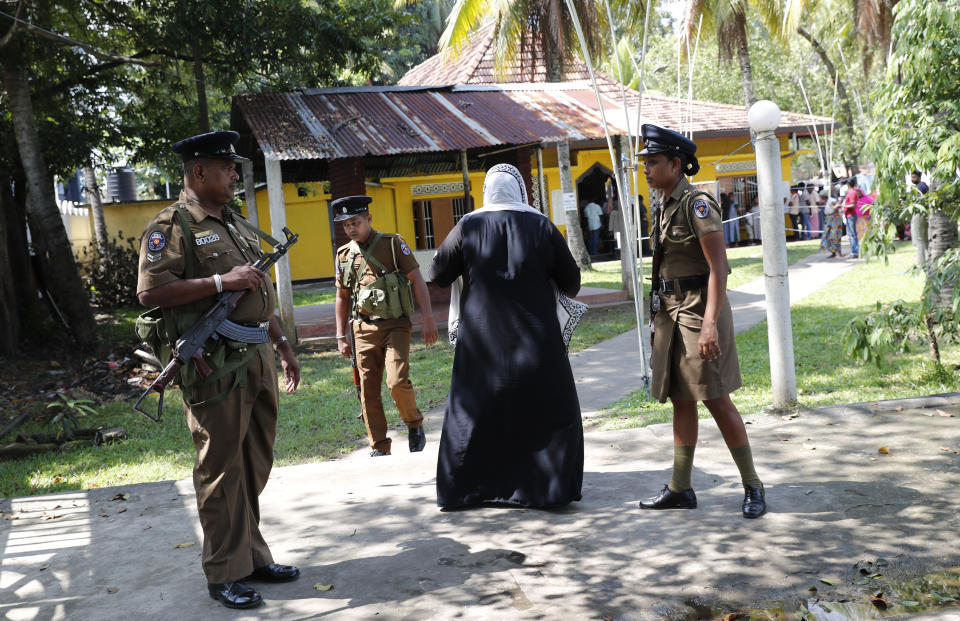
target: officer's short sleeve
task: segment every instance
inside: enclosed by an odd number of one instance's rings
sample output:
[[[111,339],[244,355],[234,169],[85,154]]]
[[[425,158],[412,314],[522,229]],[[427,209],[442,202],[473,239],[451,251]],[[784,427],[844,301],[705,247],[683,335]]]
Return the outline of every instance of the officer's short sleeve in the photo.
[[[397,268],[401,273],[406,274],[420,267],[410,248],[398,233],[392,241],[396,251],[396,258]]]
[[[150,223],[142,234],[139,258],[137,290],[138,294],[183,278],[185,262],[183,245],[184,241],[180,224],[174,220],[173,211],[165,210]]]
[[[709,195],[699,195],[690,200],[689,204],[690,214],[690,219],[697,237],[701,238],[710,233],[722,231],[722,219],[719,205]]]
[[[346,289],[342,282],[341,265],[346,260],[347,248],[346,246],[341,246],[336,253],[335,262],[335,287],[338,289]]]

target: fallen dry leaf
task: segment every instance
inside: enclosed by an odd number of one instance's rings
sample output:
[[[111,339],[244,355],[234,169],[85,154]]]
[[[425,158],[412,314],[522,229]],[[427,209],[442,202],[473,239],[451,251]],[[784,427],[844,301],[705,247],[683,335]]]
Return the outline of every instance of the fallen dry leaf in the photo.
[[[57,519],[63,516],[55,514],[54,514],[45,517],[44,520],[48,520]]]
[[[127,511],[127,508],[125,507],[119,507],[116,512],[117,514],[122,513]]]
[[[816,446],[814,444],[805,442],[803,444],[803,448],[805,449],[812,450],[816,450]]]
[[[109,517],[109,515],[106,511],[101,508],[99,511],[100,518],[101,517],[105,517],[103,518]]]
[[[177,549],[188,548],[196,545],[196,542],[184,542],[186,543],[175,544],[172,548]]]
[[[880,597],[871,597],[871,602],[877,609],[882,610],[886,610],[888,607],[888,602]]]
[[[129,500],[129,494],[123,493],[117,493],[109,500],[114,501]]]
[[[10,514],[3,513],[1,517],[5,520],[11,521],[14,520],[19,519],[19,516],[15,516]],[[944,450],[948,450],[950,449],[946,449]]]
[[[903,407],[901,406],[899,406],[895,408],[896,413],[897,412],[899,412],[903,411]]]
[[[878,450],[879,453],[887,455],[892,455],[892,451],[887,447],[885,446],[881,446]]]
[[[776,435],[777,440],[784,442],[786,442],[790,441],[788,437],[778,435],[777,437]]]
[[[820,582],[833,586],[835,586],[836,582],[829,579],[823,578],[819,578]]]
[[[954,414],[938,409],[934,411],[939,415],[943,417],[954,417]]]
[[[119,589],[116,587],[107,587],[107,589],[106,589],[108,594],[113,594],[117,593]]]
[[[333,584],[325,585],[323,584],[318,582],[313,585],[313,588],[318,591],[327,591],[332,590],[334,586]]]

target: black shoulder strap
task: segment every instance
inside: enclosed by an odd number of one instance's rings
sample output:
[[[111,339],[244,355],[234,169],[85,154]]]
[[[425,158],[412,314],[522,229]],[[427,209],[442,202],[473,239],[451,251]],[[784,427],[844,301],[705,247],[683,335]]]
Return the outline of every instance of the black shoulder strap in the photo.
[[[186,208],[182,203],[177,203],[177,213],[185,243],[186,252],[185,256],[184,279],[193,279],[195,272],[195,263],[194,252],[195,240],[190,226]]]
[[[252,232],[272,246],[275,247],[279,244],[278,240],[268,234],[252,224],[238,213],[234,212],[232,216],[234,220]]]

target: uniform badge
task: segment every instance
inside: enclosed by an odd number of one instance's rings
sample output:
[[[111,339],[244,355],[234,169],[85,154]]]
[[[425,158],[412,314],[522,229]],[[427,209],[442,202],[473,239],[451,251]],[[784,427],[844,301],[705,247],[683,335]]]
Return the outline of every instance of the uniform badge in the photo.
[[[214,233],[202,237],[198,237],[194,240],[197,246],[201,246],[221,240],[219,234]]]
[[[152,231],[148,238],[148,248],[150,251],[157,252],[161,251],[166,245],[166,239],[163,233],[159,231]]]
[[[406,241],[401,241],[400,247],[401,251],[404,255],[408,255],[412,254],[410,249],[405,242]]]
[[[161,259],[161,255],[148,252],[146,255],[147,260],[150,262],[156,262],[160,260]]]
[[[704,199],[699,199],[694,202],[693,207],[694,214],[699,218],[703,219],[707,218],[710,212],[710,208],[708,203]]]

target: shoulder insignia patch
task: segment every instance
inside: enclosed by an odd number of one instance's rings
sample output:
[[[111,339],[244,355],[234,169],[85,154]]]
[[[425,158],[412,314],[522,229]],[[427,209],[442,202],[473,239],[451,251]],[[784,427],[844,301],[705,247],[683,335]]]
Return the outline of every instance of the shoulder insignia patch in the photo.
[[[154,231],[149,234],[147,247],[151,252],[158,252],[164,249],[166,245],[166,239],[164,235],[161,231]]]
[[[707,218],[710,212],[710,208],[708,203],[703,199],[697,199],[693,204],[693,211],[696,217],[703,219]]]
[[[400,246],[401,251],[404,255],[408,255],[412,254],[410,249],[405,242],[406,241],[401,241]]]

